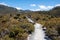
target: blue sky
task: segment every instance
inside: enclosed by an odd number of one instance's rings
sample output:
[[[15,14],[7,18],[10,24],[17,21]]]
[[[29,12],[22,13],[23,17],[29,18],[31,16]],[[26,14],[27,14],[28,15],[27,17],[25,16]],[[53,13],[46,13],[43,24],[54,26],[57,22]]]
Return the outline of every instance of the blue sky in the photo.
[[[47,10],[51,9],[56,6],[60,6],[60,1],[58,0],[0,0],[0,4],[6,5],[9,6],[14,7],[18,9],[20,9],[27,10],[27,9],[35,11],[40,10]]]

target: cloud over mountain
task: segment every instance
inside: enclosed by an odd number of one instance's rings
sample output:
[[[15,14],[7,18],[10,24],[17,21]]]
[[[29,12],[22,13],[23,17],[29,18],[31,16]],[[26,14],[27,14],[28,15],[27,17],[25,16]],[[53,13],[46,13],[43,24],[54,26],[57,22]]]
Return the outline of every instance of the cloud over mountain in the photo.
[[[36,9],[31,9],[29,10],[37,11],[41,10],[42,11],[46,11],[51,9],[57,6],[60,6],[60,4],[57,4],[52,6],[48,5],[49,6],[43,5],[37,5],[38,8]]]
[[[18,10],[21,10],[23,8],[18,7],[14,7]]]
[[[9,5],[3,2],[1,2],[0,5],[2,5],[9,6]]]
[[[37,5],[35,4],[30,4],[31,7],[35,7]]]
[[[51,5],[46,6],[46,5],[39,5],[39,4],[30,4],[30,7],[32,7],[32,8],[29,8],[29,10],[32,10],[32,11],[40,11],[41,10],[41,11],[46,11],[49,10],[57,6],[60,6],[60,4],[57,4],[52,6]],[[13,7],[19,10],[21,10],[22,9],[23,10],[23,8],[22,7],[19,7],[17,6],[16,8],[15,6],[12,6],[3,2],[0,3],[0,5],[10,6]],[[37,7],[35,8],[35,7]],[[34,8],[33,8],[34,7]],[[26,10],[26,9],[25,10]]]

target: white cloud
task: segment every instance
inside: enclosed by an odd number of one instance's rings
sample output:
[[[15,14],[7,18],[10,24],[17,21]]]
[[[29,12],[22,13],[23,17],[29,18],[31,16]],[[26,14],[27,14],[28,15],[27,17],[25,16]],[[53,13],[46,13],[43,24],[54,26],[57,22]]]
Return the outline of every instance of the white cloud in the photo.
[[[29,10],[36,11],[40,11],[40,9],[31,9]]]
[[[18,7],[14,7],[18,10],[21,10],[23,8]]]
[[[35,9],[35,11],[40,11],[42,9]]]
[[[57,6],[60,6],[60,4],[57,4],[52,6],[47,5],[49,6],[43,5],[37,5],[37,8],[38,9],[31,9],[29,10],[36,11],[46,11],[51,9]],[[32,6],[36,6],[35,4],[30,5]]]
[[[51,9],[55,6],[49,6],[41,5],[36,6],[39,8],[35,9],[31,9],[29,10],[36,11],[46,11]]]
[[[40,5],[38,6],[40,10],[49,10],[53,8],[55,6],[50,6]]]
[[[1,2],[0,5],[2,5],[9,6],[9,5],[3,2]]]
[[[33,7],[37,5],[35,4],[30,4],[30,6],[34,6]]]
[[[56,6],[60,6],[60,4],[56,4],[58,5],[54,5]]]

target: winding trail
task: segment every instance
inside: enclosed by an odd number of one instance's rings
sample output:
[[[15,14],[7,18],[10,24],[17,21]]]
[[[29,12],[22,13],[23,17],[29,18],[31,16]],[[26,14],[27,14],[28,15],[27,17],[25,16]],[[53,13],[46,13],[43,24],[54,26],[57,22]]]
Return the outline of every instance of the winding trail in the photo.
[[[45,38],[45,34],[42,27],[44,25],[42,25],[38,23],[36,23],[30,19],[31,18],[25,17],[27,18],[29,22],[34,23],[34,25],[35,29],[33,33],[28,36],[27,40],[47,40]]]

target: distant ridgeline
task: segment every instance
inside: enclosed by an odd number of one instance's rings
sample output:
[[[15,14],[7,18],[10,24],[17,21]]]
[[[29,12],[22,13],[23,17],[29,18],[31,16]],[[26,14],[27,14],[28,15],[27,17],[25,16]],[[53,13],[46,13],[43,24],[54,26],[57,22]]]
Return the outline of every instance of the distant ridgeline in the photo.
[[[60,16],[60,6],[55,7],[52,9],[48,11],[37,11],[25,10],[18,10],[15,8],[3,5],[0,5],[0,14],[13,14],[20,13],[18,14],[25,13],[30,13],[37,12],[41,14],[48,14],[54,16]]]

